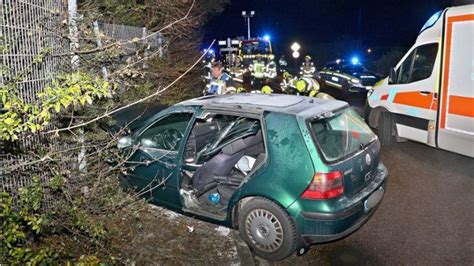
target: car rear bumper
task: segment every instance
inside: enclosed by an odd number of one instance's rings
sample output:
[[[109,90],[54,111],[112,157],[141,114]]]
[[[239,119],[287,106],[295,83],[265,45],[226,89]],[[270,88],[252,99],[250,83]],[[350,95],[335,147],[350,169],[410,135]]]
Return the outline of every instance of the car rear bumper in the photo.
[[[365,190],[360,192],[363,196],[352,199],[350,206],[339,211],[335,212],[323,212],[307,211],[302,207],[295,217],[295,222],[302,240],[307,245],[332,241],[346,236],[357,230],[368,220],[378,207],[385,193],[387,171],[383,165],[382,169],[377,176]]]
[[[354,224],[343,232],[329,235],[301,235],[302,240],[308,245],[322,243],[328,242],[343,238],[349,235],[354,232],[362,226],[371,216],[375,211],[375,209],[373,209],[366,215],[362,218],[360,219]]]

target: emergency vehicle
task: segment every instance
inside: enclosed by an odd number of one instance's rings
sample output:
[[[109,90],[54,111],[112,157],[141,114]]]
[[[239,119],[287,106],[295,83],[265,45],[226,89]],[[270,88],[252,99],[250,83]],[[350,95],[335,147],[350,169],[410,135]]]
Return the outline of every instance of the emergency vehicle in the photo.
[[[219,51],[221,54],[225,54],[225,58],[227,59],[229,56],[236,55],[243,59],[243,63],[247,64],[251,62],[258,57],[261,57],[265,62],[269,58],[273,56],[272,46],[271,42],[269,38],[259,38],[244,39],[242,38],[222,40],[218,42],[219,47],[220,45]]]
[[[342,90],[345,96],[352,92],[364,92],[364,93],[373,88],[374,84],[380,80],[378,76],[371,72],[361,64],[357,62],[346,63],[345,61],[339,59],[334,62],[328,63],[317,75],[319,80],[323,86],[328,86]]]
[[[461,6],[448,8],[433,15],[422,28],[414,45],[391,71],[389,76],[378,83],[368,92],[368,106],[371,110],[367,120],[371,126],[378,129],[378,134],[382,144],[389,144],[395,139],[405,138],[464,155],[474,158],[474,5]]]

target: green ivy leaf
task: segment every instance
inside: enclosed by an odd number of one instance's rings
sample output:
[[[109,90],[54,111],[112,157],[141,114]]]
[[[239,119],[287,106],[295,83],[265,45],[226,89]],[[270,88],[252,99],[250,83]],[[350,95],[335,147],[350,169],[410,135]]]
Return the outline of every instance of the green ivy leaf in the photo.
[[[14,120],[10,117],[9,117],[5,119],[4,122],[4,123],[8,125],[12,125],[14,122]]]
[[[54,105],[56,106],[54,107],[56,112],[59,113],[60,111],[61,104],[62,103],[58,102]]]

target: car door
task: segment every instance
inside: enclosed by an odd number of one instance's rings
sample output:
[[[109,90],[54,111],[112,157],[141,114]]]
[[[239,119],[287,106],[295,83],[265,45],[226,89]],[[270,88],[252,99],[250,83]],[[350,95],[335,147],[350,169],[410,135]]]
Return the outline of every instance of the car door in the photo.
[[[137,147],[135,151],[128,160],[129,169],[128,182],[136,189],[139,194],[157,204],[165,205],[169,207],[176,208],[180,207],[178,192],[178,165],[182,151],[181,146],[186,135],[194,113],[190,111],[179,112],[172,112],[164,115],[138,132],[135,141]]]
[[[341,68],[340,65],[336,64],[334,65],[332,65],[327,68],[325,78],[325,83],[330,86],[333,87],[338,88],[342,88],[342,85],[344,80],[341,75],[340,72],[341,72]]]

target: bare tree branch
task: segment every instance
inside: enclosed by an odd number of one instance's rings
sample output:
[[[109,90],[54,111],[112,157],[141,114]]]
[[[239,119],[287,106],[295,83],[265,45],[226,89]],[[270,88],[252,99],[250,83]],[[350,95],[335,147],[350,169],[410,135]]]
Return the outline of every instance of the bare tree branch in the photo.
[[[213,41],[206,50],[206,53],[204,53],[196,60],[192,66],[191,66],[182,74],[176,79],[162,89],[157,90],[156,92],[140,100],[138,100],[109,112],[107,112],[93,119],[76,125],[43,132],[43,134],[49,134],[53,133],[58,134],[59,132],[66,131],[78,128],[83,127],[92,123],[98,121],[111,115],[115,113],[140,103],[144,102],[152,98],[161,94],[166,91],[180,80],[190,72],[194,68],[198,65],[213,45],[215,41],[214,39]]]

